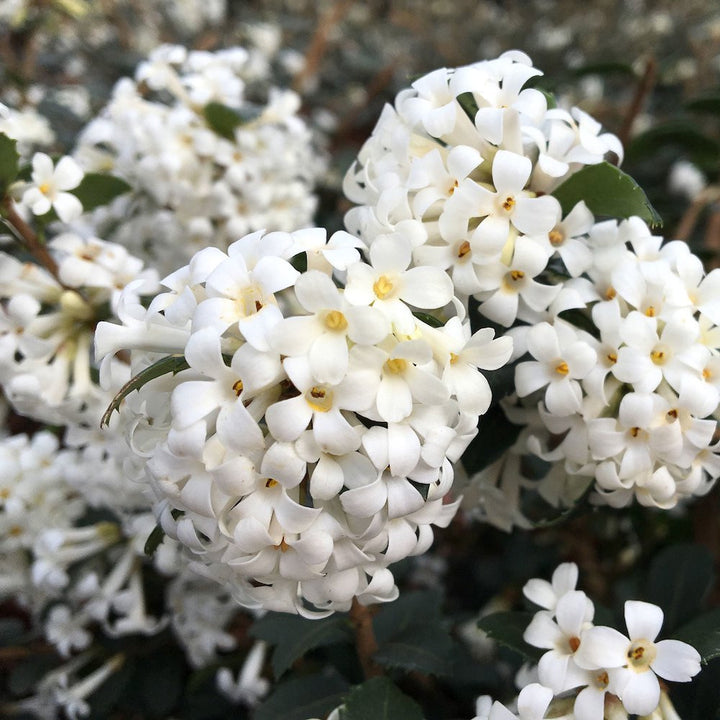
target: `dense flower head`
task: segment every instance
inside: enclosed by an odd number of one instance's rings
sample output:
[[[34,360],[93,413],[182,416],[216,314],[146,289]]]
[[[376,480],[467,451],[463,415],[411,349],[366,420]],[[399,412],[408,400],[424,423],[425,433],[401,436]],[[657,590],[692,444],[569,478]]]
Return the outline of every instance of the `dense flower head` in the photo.
[[[373,245],[365,263],[357,249],[363,243],[343,231],[327,239],[324,229],[309,229],[295,232],[251,233],[232,244],[226,252],[208,247],[163,281],[167,291],[156,296],[145,311],[130,292],[121,299],[123,325],[99,324],[95,350],[109,362],[119,349],[130,350],[134,373],[169,355],[183,356],[185,365],[142,386],[123,408],[132,448],[144,457],[157,500],[156,509],[164,529],[179,540],[210,575],[230,585],[241,604],[307,614],[348,608],[355,595],[365,602],[393,600],[397,592],[388,564],[425,550],[432,540],[431,525],[447,525],[458,503],[443,504],[454,478],[452,465],[475,434],[478,415],[490,406],[491,390],[480,370],[500,368],[511,355],[511,339],[493,339],[492,330],[471,334],[468,322],[456,314],[451,281],[440,268],[409,268],[411,245],[401,239]],[[449,314],[447,321],[430,324],[413,315],[413,308]],[[310,269],[300,273],[291,262],[303,255]],[[333,280],[333,270],[346,276],[344,289]]]
[[[612,154],[622,160],[622,146],[616,137],[600,131],[599,124],[580,110],[549,109],[545,94],[523,85],[541,73],[522,52],[510,51],[495,59],[453,69],[440,68],[420,78],[397,95],[394,106],[386,105],[373,132],[345,177],[344,189],[347,197],[357,205],[346,213],[345,226],[371,246],[385,237],[401,235],[411,240],[413,265],[441,267],[452,279],[457,296],[465,300],[471,296],[480,301],[480,312],[487,318],[508,328],[519,319],[531,322],[555,300],[560,289],[544,272],[553,256],[560,255],[573,277],[584,271],[588,255],[573,240],[587,230],[589,213],[583,204],[563,219],[559,202],[549,193],[584,165],[598,163]]]
[[[111,171],[131,184],[133,192],[94,214],[92,222],[102,236],[120,243],[166,272],[175,269],[201,247],[212,244],[225,249],[236,237],[261,228],[288,230],[309,225],[317,204],[313,189],[325,165],[309,126],[297,115],[301,100],[293,91],[273,86],[269,67],[257,64],[257,54],[240,46],[211,52],[189,51],[180,45],[166,45],[156,49],[137,69],[134,79],[124,78],[117,83],[110,103],[82,132],[74,155],[86,171]],[[221,117],[214,124],[209,119],[213,110]]]
[[[51,239],[47,246],[57,269],[55,276],[39,265],[21,262],[7,253],[0,253],[0,377],[6,396],[19,412],[42,421],[61,424],[99,417],[103,403],[107,404],[107,394],[97,385],[92,349],[94,330],[98,321],[112,316],[121,289],[132,282],[136,292],[152,292],[157,284],[157,273],[147,269],[122,246],[95,238],[83,239],[74,233],[64,232]],[[125,372],[120,363],[114,363],[115,385]]]
[[[718,270],[705,274],[700,260],[681,242],[662,243],[638,217],[621,222],[605,221],[592,225],[586,234],[577,238],[588,250],[592,261],[585,274],[584,300],[577,294],[568,314],[548,313],[542,321],[514,329],[514,339],[528,353],[515,368],[515,396],[504,405],[510,420],[525,427],[511,452],[539,457],[549,463],[550,472],[538,483],[521,476],[517,484],[535,485],[543,498],[555,506],[569,506],[591,485],[593,502],[620,508],[635,500],[644,505],[670,509],[683,499],[707,493],[720,472],[716,433],[719,396],[716,378],[720,346],[717,333]],[[509,472],[507,463],[504,468],[487,469],[476,482],[500,488],[505,484],[496,471]]]

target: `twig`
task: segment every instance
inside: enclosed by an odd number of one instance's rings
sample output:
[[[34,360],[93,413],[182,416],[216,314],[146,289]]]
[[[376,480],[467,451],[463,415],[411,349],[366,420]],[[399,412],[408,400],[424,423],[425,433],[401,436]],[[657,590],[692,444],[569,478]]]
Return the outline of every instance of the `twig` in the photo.
[[[689,239],[696,225],[702,210],[709,204],[716,202],[720,199],[720,187],[710,186],[702,191],[695,199],[682,216],[678,224],[673,237],[687,242]]]
[[[353,4],[354,0],[344,0],[340,2],[335,2],[320,20],[305,54],[304,68],[294,77],[293,89],[298,92],[303,92],[309,79],[316,74],[327,49],[328,39],[331,31],[342,19]]]
[[[655,83],[657,72],[657,61],[651,56],[646,62],[644,71],[637,86],[632,100],[629,106],[620,130],[618,136],[623,146],[627,146],[631,135],[632,128],[636,119],[642,110],[646,100],[653,88]]]
[[[8,223],[16,230],[26,248],[53,277],[64,287],[64,283],[60,281],[57,263],[50,254],[47,249],[40,241],[36,233],[22,218],[17,212],[10,198],[6,198],[2,206],[3,214]]]
[[[379,648],[375,637],[372,622],[372,614],[370,608],[359,603],[357,598],[353,598],[349,616],[355,631],[357,654],[366,679],[384,674],[383,669],[371,658]]]

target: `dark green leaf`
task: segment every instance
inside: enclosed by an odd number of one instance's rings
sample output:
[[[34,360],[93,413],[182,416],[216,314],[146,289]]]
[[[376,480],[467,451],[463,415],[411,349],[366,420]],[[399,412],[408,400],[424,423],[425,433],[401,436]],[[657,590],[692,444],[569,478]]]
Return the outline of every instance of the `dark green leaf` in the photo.
[[[348,696],[341,714],[341,720],[422,720],[423,716],[422,710],[415,701],[405,695],[387,677],[378,677],[370,680],[355,688]]]
[[[577,328],[585,331],[600,341],[600,331],[594,323],[590,312],[576,308],[571,308],[558,313],[559,317]]]
[[[715,140],[705,135],[697,129],[696,125],[689,121],[682,120],[668,122],[654,127],[635,137],[627,148],[627,157],[635,162],[654,155],[661,149],[672,147],[677,148],[694,160],[701,161],[717,161],[720,157],[720,144]]]
[[[691,112],[706,113],[716,116],[720,116],[720,95],[706,95],[701,97],[695,98],[689,101],[685,104],[685,108]]]
[[[441,613],[442,598],[439,592],[435,590],[423,590],[404,593],[395,602],[382,605],[373,619],[373,626],[377,640],[380,646],[402,636],[408,629],[440,623]]]
[[[301,617],[279,613],[269,613],[253,624],[250,633],[253,637],[263,640],[275,646],[272,657],[273,672],[277,680],[299,658],[312,649],[342,642],[352,643],[353,635],[345,617],[338,615],[319,620],[309,620]]]
[[[646,586],[646,600],[658,605],[663,609],[665,616],[663,627],[666,632],[670,632],[696,614],[713,581],[713,562],[711,552],[703,546],[691,544],[679,544],[666,548],[655,557],[651,565]]]
[[[0,196],[4,196],[9,185],[16,180],[19,170],[19,155],[16,148],[17,141],[0,132]]]
[[[691,644],[700,654],[704,664],[716,658],[720,657],[720,608],[716,608],[698,617],[683,625],[672,634],[673,638]]]
[[[109,424],[110,418],[113,412],[119,409],[120,405],[125,397],[135,390],[139,389],[152,380],[170,373],[176,374],[181,371],[190,368],[184,356],[185,355],[175,354],[162,358],[141,371],[127,382],[118,392],[113,399],[103,415],[101,421],[101,427]]]
[[[680,717],[684,720],[716,720],[720,715],[720,660],[714,660],[703,668],[701,673],[690,682],[684,683],[673,683],[671,693],[672,702],[679,714],[673,717]]]
[[[34,690],[37,684],[45,674],[57,667],[60,663],[57,657],[53,654],[35,654],[27,659],[19,662],[12,667],[7,682],[7,688],[13,695],[17,697],[25,695]]]
[[[81,201],[85,213],[99,207],[108,204],[117,197],[131,190],[131,186],[124,180],[113,175],[98,173],[86,173],[78,186],[70,191]]]
[[[479,108],[472,92],[464,92],[457,96],[457,101],[463,110],[473,123]]]
[[[568,214],[579,201],[583,200],[594,215],[622,219],[637,215],[654,227],[662,224],[662,219],[650,203],[647,197],[635,180],[610,163],[604,162],[598,164],[588,165],[572,175],[551,193],[560,203],[564,216]]]
[[[315,717],[325,717],[328,713],[341,704],[349,688],[347,681],[336,673],[328,672],[294,678],[278,685],[272,695],[255,710],[254,720],[304,720]]]
[[[444,322],[430,314],[419,311],[414,311],[413,314],[416,318],[428,325],[434,328],[444,327]]]
[[[462,463],[469,475],[484,469],[500,458],[515,442],[523,426],[510,423],[500,405],[494,405],[480,419],[478,426],[478,434],[472,441],[462,457]]]
[[[490,638],[514,650],[528,660],[535,662],[541,657],[544,651],[530,645],[523,640],[523,634],[533,617],[535,613],[518,611],[494,613],[481,618],[478,622],[478,627],[486,632]]]
[[[453,642],[447,631],[438,624],[426,624],[412,627],[397,635],[389,642],[382,644],[372,658],[382,666],[401,668],[407,671],[413,671],[440,676],[449,675]]]
[[[156,653],[143,659],[137,666],[136,679],[139,684],[142,704],[149,717],[164,718],[170,716],[183,692],[185,676],[185,666],[182,656],[176,652],[165,651],[160,653]]]
[[[152,557],[163,540],[165,536],[165,532],[160,525],[156,525],[151,532],[146,541],[144,547],[144,554],[149,557]]]
[[[557,101],[555,95],[551,92],[540,87],[535,87],[536,90],[543,94],[546,100],[548,110],[549,109],[555,109],[557,106]]]
[[[245,108],[242,113],[237,110],[217,102],[210,102],[203,109],[203,115],[207,123],[211,129],[221,136],[231,141],[235,139],[234,131],[238,126],[246,123],[258,117],[259,113]]]

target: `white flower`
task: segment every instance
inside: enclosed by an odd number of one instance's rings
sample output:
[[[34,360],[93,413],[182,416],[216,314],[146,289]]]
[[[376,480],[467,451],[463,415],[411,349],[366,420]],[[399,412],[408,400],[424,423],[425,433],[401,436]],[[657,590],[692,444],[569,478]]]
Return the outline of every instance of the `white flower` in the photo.
[[[532,683],[521,690],[517,700],[518,714],[512,713],[503,705],[496,700],[493,705],[488,716],[488,720],[542,720],[553,697],[553,690],[537,683]]]
[[[625,606],[625,618],[628,629],[629,639],[611,627],[593,627],[584,633],[579,651],[575,655],[576,662],[587,669],[606,668],[612,673],[617,693],[627,711],[640,715],[648,715],[657,707],[660,697],[660,688],[656,675],[670,681],[687,682],[700,671],[700,656],[694,648],[683,642],[671,639],[655,642],[663,621],[663,612],[658,606],[639,601],[626,601]]]
[[[33,168],[32,175],[33,186],[23,193],[22,203],[30,207],[34,215],[45,215],[52,207],[63,222],[70,222],[78,218],[82,213],[82,205],[79,199],[74,195],[65,191],[74,189],[79,185],[84,175],[78,164],[70,156],[65,156],[60,159],[57,166],[53,166],[53,161],[49,156],[43,153],[36,153],[33,157],[32,164]]]
[[[576,338],[577,334],[572,327],[561,322],[557,322],[554,327],[546,323],[539,323],[528,330],[527,341],[528,350],[537,361],[522,362],[516,367],[515,376],[516,390],[519,396],[523,397],[547,385],[544,399],[548,410],[552,414],[562,416],[569,415],[580,410],[582,397],[579,381],[589,373],[596,361],[595,351],[586,343]]]
[[[544,579],[534,578],[528,581],[523,588],[523,594],[531,601],[541,607],[554,613],[557,603],[565,594],[575,590],[578,577],[578,566],[574,563],[562,563],[554,571],[550,583]]]
[[[221,693],[234,703],[242,702],[251,707],[255,706],[268,691],[271,683],[261,676],[267,647],[263,641],[256,641],[246,657],[236,682],[233,677],[232,672],[229,668],[223,667],[218,670],[216,676],[216,684]]]
[[[558,601],[554,611],[555,620],[552,619],[552,613],[548,611],[539,611],[535,615],[523,634],[523,639],[533,646],[549,649],[540,659],[538,665],[539,679],[542,684],[552,689],[554,693],[558,694],[574,687],[584,684],[584,675],[573,659],[582,643],[582,633],[591,623],[594,612],[594,607],[583,591],[570,591],[562,596]]]

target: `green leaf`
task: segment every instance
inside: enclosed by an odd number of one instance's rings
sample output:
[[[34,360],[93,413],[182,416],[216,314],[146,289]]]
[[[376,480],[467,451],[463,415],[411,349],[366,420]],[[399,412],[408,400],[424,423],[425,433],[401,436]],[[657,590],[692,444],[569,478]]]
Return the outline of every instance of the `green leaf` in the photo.
[[[705,135],[697,129],[696,125],[686,120],[679,120],[664,123],[651,128],[635,137],[627,148],[627,157],[634,162],[655,155],[659,150],[671,147],[677,148],[696,162],[716,162],[720,157],[720,144],[715,140]]]
[[[16,180],[19,172],[19,154],[17,151],[17,141],[0,132],[0,196],[4,196],[10,184]]]
[[[347,681],[335,672],[326,672],[294,678],[278,685],[272,695],[255,710],[254,720],[307,720],[307,718],[321,718],[341,704],[349,688]]]
[[[276,679],[289,669],[296,660],[312,649],[338,643],[352,643],[353,635],[346,619],[341,614],[318,620],[310,620],[296,616],[279,613],[267,613],[264,617],[256,621],[249,632],[253,637],[263,640],[275,646],[272,657],[273,672]]]
[[[203,109],[203,115],[209,127],[219,135],[231,141],[235,139],[234,131],[238,126],[246,123],[258,117],[260,111],[254,111],[244,107],[242,112],[217,102],[210,102]]]
[[[478,627],[487,633],[489,637],[501,644],[510,648],[532,662],[537,662],[542,655],[544,651],[530,645],[523,640],[523,633],[533,618],[534,612],[511,611],[491,614],[481,618],[478,622]]]
[[[113,412],[118,410],[125,397],[135,390],[138,390],[152,380],[170,373],[175,374],[190,367],[183,355],[175,354],[162,358],[141,371],[127,382],[118,392],[113,399],[103,415],[101,421],[101,427],[109,424],[110,418]]]
[[[341,720],[423,720],[423,713],[419,705],[400,691],[388,677],[376,677],[356,687],[347,697],[344,708],[341,712]]]
[[[720,657],[720,608],[716,608],[700,616],[683,625],[672,634],[672,638],[691,644],[700,654],[703,663],[707,663],[716,658]]]
[[[95,173],[86,173],[77,188],[69,191],[81,201],[85,213],[99,207],[108,204],[117,197],[133,189],[125,180],[109,174]]]
[[[560,202],[564,216],[568,214],[577,203],[583,200],[594,215],[623,219],[633,216],[639,216],[653,227],[662,225],[662,219],[649,201],[645,193],[632,178],[610,163],[603,162],[598,164],[588,165],[572,175],[553,191],[552,195]]]
[[[464,92],[457,96],[457,101],[463,110],[474,124],[476,114],[479,109],[476,101],[472,92]]]
[[[377,641],[380,646],[402,635],[406,630],[440,622],[441,616],[442,596],[437,590],[423,590],[404,593],[395,602],[381,605],[373,620],[373,627]]]
[[[646,584],[646,599],[662,608],[665,616],[663,627],[666,632],[670,632],[680,624],[689,620],[699,609],[702,601],[713,583],[713,562],[711,552],[703,546],[688,543],[670,546],[659,553],[652,562]]]
[[[155,553],[165,537],[165,532],[160,525],[156,525],[151,532],[146,541],[144,547],[144,554],[149,557],[152,557]],[[176,519],[184,514],[184,511],[177,509],[173,509],[171,512],[172,517]]]
[[[444,327],[444,322],[430,314],[419,311],[414,311],[413,314],[417,319],[434,328]]]
[[[558,316],[575,327],[588,333],[598,340],[600,340],[600,332],[592,319],[590,310],[582,310],[578,308],[572,308],[559,312]]]
[[[395,636],[392,641],[382,644],[372,658],[377,662],[385,667],[401,668],[407,671],[416,671],[437,676],[447,675],[450,670],[451,655],[453,648],[453,642],[447,631],[438,624],[427,624],[414,626]]]
[[[720,116],[720,95],[707,95],[695,98],[689,101],[685,104],[685,108],[689,111],[693,112],[710,114],[714,116]]]
[[[506,416],[500,405],[494,405],[480,418],[478,426],[478,434],[473,440],[463,455],[461,461],[469,475],[484,469],[500,458],[516,441],[523,426],[512,424]],[[495,392],[492,397],[496,397]]]
[[[148,716],[157,718],[168,717],[173,711],[183,692],[186,674],[186,668],[183,658],[180,654],[168,650],[156,653],[143,659],[138,663],[135,678],[140,694],[142,704]]]

